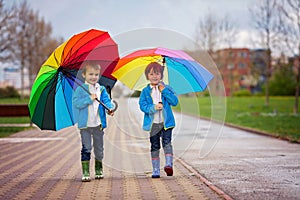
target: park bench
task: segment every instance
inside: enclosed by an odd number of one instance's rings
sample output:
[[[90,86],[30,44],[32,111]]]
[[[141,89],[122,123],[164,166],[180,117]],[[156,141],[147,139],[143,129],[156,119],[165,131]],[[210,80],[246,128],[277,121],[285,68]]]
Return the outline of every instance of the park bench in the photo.
[[[30,115],[29,111],[28,106],[27,104],[0,104],[0,117],[29,117]],[[30,127],[32,124],[33,123],[30,123]]]
[[[27,104],[1,104],[0,107],[0,117],[21,117],[30,116]]]

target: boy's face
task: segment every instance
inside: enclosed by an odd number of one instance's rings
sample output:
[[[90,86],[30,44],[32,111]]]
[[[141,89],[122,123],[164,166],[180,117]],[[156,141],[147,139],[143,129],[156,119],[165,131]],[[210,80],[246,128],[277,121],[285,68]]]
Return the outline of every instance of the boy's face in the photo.
[[[153,67],[148,74],[148,79],[152,85],[157,85],[161,80],[162,76],[160,72],[154,72]]]
[[[98,82],[100,75],[100,70],[94,68],[89,66],[86,67],[86,71],[85,75],[84,73],[82,74],[86,81],[87,82],[92,85],[94,85]]]

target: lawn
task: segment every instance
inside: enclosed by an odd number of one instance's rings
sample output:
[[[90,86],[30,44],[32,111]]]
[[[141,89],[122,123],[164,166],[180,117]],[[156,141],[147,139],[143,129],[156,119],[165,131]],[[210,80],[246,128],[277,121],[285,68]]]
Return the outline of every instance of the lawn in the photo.
[[[227,123],[263,131],[274,136],[287,139],[293,142],[300,141],[300,114],[297,115],[293,114],[294,97],[270,97],[269,106],[265,106],[265,97],[232,97],[224,98],[224,105],[222,105],[222,101],[218,102],[210,97],[180,97],[180,104],[175,109],[179,111],[184,112],[206,118],[210,118]],[[223,119],[222,110],[226,114]],[[217,114],[220,109],[220,115]]]
[[[30,118],[28,117],[0,117],[0,124],[26,124],[30,123]],[[28,129],[30,127],[20,127],[7,126],[3,127],[0,127],[0,138],[2,137],[6,137],[14,133],[24,130]],[[0,104],[27,104],[29,100],[27,99],[21,99],[13,98],[9,99],[5,98],[4,99],[0,99]]]

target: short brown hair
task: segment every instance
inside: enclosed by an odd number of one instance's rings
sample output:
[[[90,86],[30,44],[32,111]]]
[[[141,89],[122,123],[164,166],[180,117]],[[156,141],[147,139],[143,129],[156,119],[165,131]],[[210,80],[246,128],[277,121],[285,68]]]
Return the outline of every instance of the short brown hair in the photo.
[[[145,70],[145,74],[147,81],[148,79],[148,75],[153,68],[154,73],[159,73],[157,72],[161,73],[161,78],[163,78],[164,66],[163,66],[157,62],[152,62],[149,64],[148,65]]]
[[[85,74],[86,72],[87,67],[91,67],[97,70],[99,70],[99,74],[100,73],[101,67],[99,63],[94,61],[84,61],[82,64],[82,73]]]

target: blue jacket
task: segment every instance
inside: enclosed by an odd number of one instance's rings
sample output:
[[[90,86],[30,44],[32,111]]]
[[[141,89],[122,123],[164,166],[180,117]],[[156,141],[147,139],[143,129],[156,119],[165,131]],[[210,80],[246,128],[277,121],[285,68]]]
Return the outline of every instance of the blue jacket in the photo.
[[[150,131],[152,126],[154,117],[154,113],[158,111],[156,110],[155,109],[155,105],[153,104],[153,100],[151,96],[151,93],[152,89],[149,83],[142,91],[140,95],[139,101],[139,105],[141,110],[144,114],[143,129],[147,131]],[[164,124],[164,128],[166,129],[175,127],[175,121],[171,106],[176,106],[178,103],[178,99],[171,87],[166,85],[161,94],[162,96],[163,112]]]
[[[73,114],[75,122],[78,123],[78,129],[87,128],[88,114],[88,106],[94,102],[91,99],[89,94],[82,87],[84,87],[87,91],[89,88],[87,84],[82,84],[84,85],[78,87],[75,91],[73,95]],[[100,101],[105,104],[108,108],[112,109],[114,107],[104,86],[100,85]],[[107,127],[106,118],[106,111],[104,107],[99,103],[98,113],[100,117],[101,125],[102,123],[102,128],[106,128]]]

